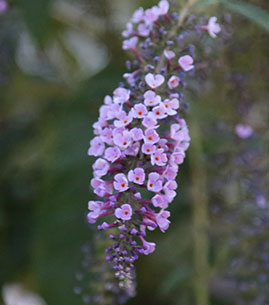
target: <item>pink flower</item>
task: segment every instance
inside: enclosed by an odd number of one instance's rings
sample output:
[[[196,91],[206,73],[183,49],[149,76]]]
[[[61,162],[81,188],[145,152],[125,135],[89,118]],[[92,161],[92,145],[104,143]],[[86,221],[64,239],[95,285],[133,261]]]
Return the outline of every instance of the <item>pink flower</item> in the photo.
[[[267,202],[265,196],[262,194],[258,194],[256,197],[256,203],[258,207],[263,209],[266,208],[267,204]]]
[[[138,29],[138,34],[144,37],[145,37],[149,36],[150,32],[151,32],[152,28],[150,25],[144,24],[139,24]]]
[[[177,114],[177,111],[176,111],[179,107],[179,103],[178,99],[174,98],[175,99],[169,100],[168,99],[163,102],[164,105],[166,110],[166,113],[170,115],[174,115]]]
[[[99,178],[93,178],[91,181],[91,186],[93,187],[94,191],[94,193],[100,197],[104,197],[106,193],[111,194],[112,194],[113,190],[112,189],[111,184],[107,184],[106,182]]]
[[[165,154],[163,149],[157,149],[155,153],[151,155],[151,164],[154,165],[162,166],[166,165],[167,161],[167,155]]]
[[[139,141],[143,139],[143,132],[141,128],[134,128],[130,130],[130,131],[132,135],[133,140],[135,141]]]
[[[140,118],[140,119],[145,117],[146,116],[148,112],[146,107],[145,105],[140,103],[141,104],[136,104],[133,109],[133,116],[136,118]]]
[[[99,158],[94,162],[93,167],[94,173],[94,177],[99,178],[107,174],[107,173],[109,169],[109,163],[105,160],[101,158]]]
[[[156,124],[158,123],[154,116],[149,113],[148,116],[145,117],[142,122],[142,125],[148,129],[152,129],[157,128],[160,126]]]
[[[176,166],[171,166],[167,167],[163,174],[164,177],[168,180],[172,180],[176,178],[178,170],[178,167]]]
[[[148,73],[145,77],[145,80],[148,85],[153,89],[155,89],[163,84],[165,80],[164,76],[160,74],[153,75],[152,73]]]
[[[148,129],[145,131],[144,140],[145,143],[154,144],[158,142],[160,138],[159,137],[158,133],[153,129]]]
[[[115,212],[115,216],[119,219],[121,219],[125,221],[128,220],[130,220],[132,215],[132,209],[130,205],[128,204],[123,204],[121,207],[116,209]]]
[[[101,138],[102,137],[94,137],[90,142],[90,147],[88,151],[88,155],[97,157],[102,155],[105,149],[105,146]]]
[[[131,86],[135,85],[135,76],[137,73],[137,71],[130,73],[124,73],[123,76],[126,80]]]
[[[169,181],[164,185],[163,190],[168,201],[168,202],[172,202],[175,196],[176,196],[176,192],[175,191],[177,187],[177,185],[176,181],[172,180],[170,181]]]
[[[178,61],[180,67],[185,71],[189,71],[193,69],[194,67],[193,62],[193,58],[191,56],[187,55],[180,57]]]
[[[8,6],[7,2],[4,0],[0,0],[0,14],[5,12],[7,10]]]
[[[103,129],[100,135],[101,138],[103,142],[107,143],[109,145],[113,145],[113,130],[109,128],[104,128],[106,129]]]
[[[116,133],[114,136],[114,144],[118,146],[122,149],[126,149],[132,142],[132,135],[129,131],[125,130],[121,133]]]
[[[135,50],[136,48],[136,46],[138,41],[138,37],[133,37],[131,38],[123,41],[123,47],[122,45],[123,50],[130,50],[128,49]]]
[[[110,95],[106,95],[104,99],[104,104],[107,105],[111,105],[113,102],[112,97]]]
[[[116,175],[115,174],[113,185],[115,189],[116,190],[120,192],[126,191],[129,187],[128,186],[128,181],[125,175],[121,173]]]
[[[150,9],[148,9],[146,10],[144,16],[144,20],[147,25],[151,25],[152,24],[156,21],[157,21],[159,16],[159,12],[158,8],[157,11],[154,7]]]
[[[173,59],[176,55],[175,52],[174,52],[170,50],[165,50],[164,52],[164,56],[169,60]]]
[[[168,13],[169,7],[169,2],[166,0],[162,0],[161,2],[160,0],[158,7],[159,5],[159,14],[162,15],[166,15]]]
[[[152,242],[148,242],[142,238],[141,239],[143,243],[144,249],[143,253],[146,255],[148,255],[154,252],[155,250],[156,244]]]
[[[168,207],[168,202],[165,196],[160,194],[156,194],[152,199],[152,203],[154,207],[159,207],[164,209]]]
[[[175,153],[174,151],[170,157],[169,164],[172,165],[179,165],[183,163],[185,158],[185,154],[184,151],[175,151]]]
[[[169,228],[170,222],[167,218],[170,217],[170,213],[171,212],[162,210],[157,214],[156,219],[156,221],[158,225],[159,226],[161,231],[164,232]]]
[[[117,147],[110,147],[106,149],[105,154],[105,158],[109,161],[113,163],[114,162],[120,158],[121,154],[121,152],[119,148]]]
[[[145,172],[143,168],[135,168],[134,170],[130,170],[128,174],[128,180],[131,182],[142,185],[144,183],[145,177]]]
[[[133,27],[132,23],[128,22],[130,23],[127,23],[126,28],[122,33],[122,36],[126,38],[130,36],[133,32]]]
[[[237,126],[236,124],[236,128],[235,131],[238,137],[242,138],[240,139],[245,139],[251,137],[253,133],[253,128],[249,125],[238,124]]]
[[[160,105],[153,108],[152,112],[152,116],[156,119],[162,119],[166,117],[167,117],[166,110],[166,109],[163,103],[160,104]]]
[[[125,111],[121,111],[117,116],[118,120],[115,120],[114,123],[115,127],[121,127],[126,126],[130,124],[130,121],[131,123],[133,119],[133,115],[131,111],[127,114]]]
[[[102,206],[103,208],[104,204],[102,201],[89,201],[88,204],[88,208],[91,212],[87,214],[88,222],[92,224],[96,223],[96,222],[102,211]]]
[[[142,152],[147,155],[149,155],[153,154],[156,150],[156,146],[152,144],[146,143],[147,144],[143,144],[142,147]]]
[[[168,81],[168,86],[170,89],[174,89],[174,88],[178,87],[180,81],[178,77],[176,76],[172,76]]]
[[[157,149],[163,149],[164,151],[168,150],[168,146],[166,145],[168,141],[165,139],[160,139],[160,140],[157,144]]]
[[[144,9],[141,7],[137,9],[134,13],[132,18],[132,22],[134,23],[138,23],[142,21],[144,16]]]
[[[127,155],[133,156],[137,156],[138,153],[140,149],[140,143],[138,142],[136,142],[134,143],[125,150],[124,153]]]
[[[121,105],[119,104],[114,104],[110,105],[105,105],[101,106],[100,111],[100,118],[108,120],[113,119],[115,118],[118,113],[121,109]]]
[[[217,35],[221,30],[220,24],[216,23],[217,19],[218,18],[214,16],[210,18],[208,22],[208,25],[205,27],[209,34],[212,38],[216,38],[217,37],[216,33]]]
[[[145,92],[144,97],[145,98],[144,102],[146,106],[155,106],[159,104],[160,104],[161,100],[161,97],[154,92],[150,90],[149,90]]]
[[[160,192],[162,189],[162,185],[161,176],[157,173],[154,172],[149,174],[149,180],[148,178],[147,188],[149,191],[156,192]]]
[[[177,124],[172,124],[170,128],[170,134],[171,138],[177,141],[190,141],[190,137],[189,136],[187,127],[183,127],[182,129],[181,125]]]
[[[116,104],[122,104],[128,101],[130,97],[130,90],[128,90],[124,88],[116,88],[118,89],[114,90],[113,95],[114,95],[113,100]]]
[[[93,124],[94,132],[95,135],[101,135],[103,129],[106,125],[106,120],[102,118],[99,118],[98,121]]]

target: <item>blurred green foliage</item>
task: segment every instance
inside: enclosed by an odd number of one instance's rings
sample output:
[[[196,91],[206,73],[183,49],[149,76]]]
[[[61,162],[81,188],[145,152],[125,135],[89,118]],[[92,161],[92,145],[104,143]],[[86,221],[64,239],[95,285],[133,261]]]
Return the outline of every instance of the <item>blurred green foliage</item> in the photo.
[[[67,1],[17,0],[10,2],[8,11],[0,16],[0,83],[1,89],[0,148],[0,190],[0,287],[7,282],[22,282],[31,289],[39,292],[49,305],[67,305],[82,304],[82,299],[74,294],[75,274],[81,259],[81,245],[93,239],[94,232],[85,221],[87,202],[92,195],[89,186],[92,159],[87,156],[88,143],[92,136],[91,125],[95,121],[104,96],[111,93],[118,84],[125,69],[124,62],[126,55],[122,53],[120,32],[134,9],[139,5],[150,6],[155,1],[93,0]],[[192,202],[193,166],[188,162],[181,168],[179,176],[179,193],[172,207],[172,227],[165,235],[155,232],[151,235],[157,242],[157,251],[150,257],[142,257],[137,266],[138,295],[127,304],[182,305],[195,304],[193,292],[195,267],[193,261],[193,206]],[[209,72],[198,96],[199,100],[191,106],[192,120],[196,120],[201,128],[214,127],[219,119],[228,118],[231,124],[237,124],[240,119],[235,113],[236,99],[229,94],[230,85],[224,81],[227,73],[239,71],[250,75],[253,104],[268,99],[268,84],[269,42],[268,33],[238,15],[232,16],[233,36],[224,43],[223,50],[215,54],[218,68]],[[207,133],[202,138],[203,156],[227,148],[229,139],[215,137]],[[259,15],[259,9],[249,14],[250,3],[269,10],[268,1],[251,0],[245,3],[243,14],[261,23],[265,19],[264,27],[268,28],[267,14]],[[216,14],[229,19],[228,13],[218,6],[198,8],[208,14]],[[223,298],[212,292],[212,304],[236,304],[224,293]],[[213,253],[218,242],[212,246],[210,265],[216,263]],[[89,49],[90,59],[87,54],[88,45],[99,51],[96,56]],[[221,252],[226,260],[225,244],[221,244]],[[194,79],[191,89],[197,86]],[[235,7],[235,3],[229,1],[229,5]],[[233,97],[233,103],[225,102]],[[88,61],[99,63],[94,66]],[[210,227],[214,232],[218,227]]]

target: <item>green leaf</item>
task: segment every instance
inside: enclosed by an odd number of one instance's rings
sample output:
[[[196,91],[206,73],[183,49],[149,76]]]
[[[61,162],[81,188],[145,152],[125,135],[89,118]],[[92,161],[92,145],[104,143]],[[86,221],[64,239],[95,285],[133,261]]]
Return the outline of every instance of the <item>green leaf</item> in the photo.
[[[202,0],[198,1],[195,5],[196,6],[204,6],[216,4],[218,4],[221,2],[218,0]]]
[[[261,27],[267,31],[269,31],[269,13],[266,11],[258,7],[251,4],[240,1],[222,0],[200,0],[202,1],[198,1],[196,5],[201,6],[216,4],[223,4],[226,8],[247,18],[254,22]]]
[[[22,0],[16,0],[16,4],[19,6],[22,11],[24,19],[27,25],[30,32],[35,40],[41,45],[45,40],[48,32],[49,19],[51,0],[26,0],[28,1]]]

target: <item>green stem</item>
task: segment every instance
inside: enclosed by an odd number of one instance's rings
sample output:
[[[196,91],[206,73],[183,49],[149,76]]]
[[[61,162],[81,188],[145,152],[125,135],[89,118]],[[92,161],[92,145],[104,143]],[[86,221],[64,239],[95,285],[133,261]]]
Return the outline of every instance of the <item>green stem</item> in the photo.
[[[194,264],[195,272],[194,285],[195,305],[210,305],[209,280],[210,269],[208,259],[209,246],[208,233],[209,224],[208,207],[207,184],[207,178],[205,165],[202,156],[202,135],[197,121],[194,119],[190,121],[191,131],[191,136],[192,140],[191,144],[189,157],[192,177],[192,190],[191,192],[193,204],[193,234],[194,256]]]

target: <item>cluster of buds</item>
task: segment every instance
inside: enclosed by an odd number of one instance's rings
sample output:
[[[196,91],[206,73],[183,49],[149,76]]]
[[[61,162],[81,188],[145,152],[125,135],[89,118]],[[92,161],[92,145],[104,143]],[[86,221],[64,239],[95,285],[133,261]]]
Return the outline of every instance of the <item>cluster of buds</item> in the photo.
[[[92,224],[106,217],[106,221],[98,225],[98,230],[110,230],[110,238],[114,242],[107,250],[107,260],[111,262],[122,288],[127,288],[131,286],[134,266],[134,261],[138,259],[139,254],[147,255],[155,251],[155,243],[145,240],[147,230],[153,230],[157,228],[164,232],[168,229],[170,213],[167,209],[176,195],[177,184],[176,179],[179,165],[183,163],[190,139],[187,125],[181,114],[184,110],[182,89],[185,85],[184,78],[186,74],[194,70],[193,46],[184,47],[179,35],[174,33],[178,25],[179,16],[175,13],[169,14],[169,1],[163,0],[158,5],[144,11],[142,7],[136,11],[123,34],[126,39],[123,43],[123,49],[134,53],[135,59],[131,62],[127,61],[127,68],[133,72],[123,74],[126,82],[115,89],[112,96],[106,96],[100,110],[99,120],[93,125],[95,137],[91,140],[88,155],[98,157],[93,166],[93,173],[94,177],[91,181],[91,185],[95,194],[101,199],[97,201],[89,201],[89,207],[88,222]],[[215,22],[209,22],[209,26],[201,26],[200,31],[205,29],[210,33],[220,31]],[[192,31],[198,32],[195,26]]]

